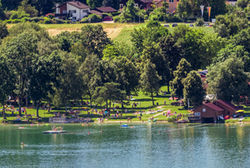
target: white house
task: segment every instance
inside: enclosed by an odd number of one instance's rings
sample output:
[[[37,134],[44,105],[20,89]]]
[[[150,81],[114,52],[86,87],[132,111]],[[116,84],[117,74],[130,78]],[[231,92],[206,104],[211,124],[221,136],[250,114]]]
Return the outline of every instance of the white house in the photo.
[[[64,3],[60,5],[57,4],[56,7],[56,15],[58,18],[62,18],[66,16],[72,20],[75,21],[81,20],[83,18],[89,15],[90,11],[90,7],[78,1],[70,1],[65,3]]]

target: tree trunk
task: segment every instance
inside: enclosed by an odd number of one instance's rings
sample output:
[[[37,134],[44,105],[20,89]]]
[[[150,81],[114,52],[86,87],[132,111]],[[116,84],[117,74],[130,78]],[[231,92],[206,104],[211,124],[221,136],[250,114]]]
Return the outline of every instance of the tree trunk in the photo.
[[[151,92],[151,95],[153,107],[155,104],[154,103],[154,99],[153,92]]]
[[[50,108],[51,106],[49,102],[48,113],[50,113]]]
[[[90,101],[90,108],[92,108],[92,97],[93,96],[89,95]]]
[[[106,109],[108,109],[108,100],[106,100]]]
[[[3,108],[2,115],[4,119],[6,119],[5,110],[5,103],[3,101],[2,105],[3,103]]]
[[[22,116],[21,105],[21,101],[20,97],[18,97],[18,101],[19,109],[19,116]]]
[[[37,118],[40,118],[39,113],[39,109],[40,103],[37,103],[36,106],[36,110]]]

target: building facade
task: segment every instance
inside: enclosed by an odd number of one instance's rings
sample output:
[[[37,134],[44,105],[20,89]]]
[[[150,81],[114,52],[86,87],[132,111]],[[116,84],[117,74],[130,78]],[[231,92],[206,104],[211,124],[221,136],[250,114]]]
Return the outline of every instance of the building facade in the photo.
[[[65,3],[64,3],[60,5],[58,4],[56,4],[56,17],[62,19],[67,18],[73,21],[78,21],[85,17],[89,15],[90,11],[90,7],[78,1],[70,1]]]

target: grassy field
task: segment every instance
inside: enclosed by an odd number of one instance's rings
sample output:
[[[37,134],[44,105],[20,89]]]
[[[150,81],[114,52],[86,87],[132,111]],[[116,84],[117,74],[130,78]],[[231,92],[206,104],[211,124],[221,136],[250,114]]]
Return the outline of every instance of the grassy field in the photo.
[[[140,23],[142,24],[134,23],[87,23],[91,25],[95,25],[99,24],[103,26],[104,30],[105,31],[106,31],[108,35],[112,40],[131,45],[130,36],[131,33],[134,29],[135,28],[143,27],[147,24],[145,23]],[[44,28],[48,31],[51,36],[54,36],[61,33],[62,32],[67,31],[71,32],[76,31],[80,31],[83,26],[88,25],[86,24],[40,24],[40,26]],[[212,33],[214,32],[212,27],[194,27],[194,29],[201,29],[205,31],[206,32]],[[170,32],[173,31],[172,23],[170,24],[166,23],[162,23],[163,25],[167,24],[171,27],[168,28]],[[10,28],[15,24],[10,24],[9,23],[8,28]],[[188,25],[190,24],[182,23],[178,23],[179,25],[184,24]]]

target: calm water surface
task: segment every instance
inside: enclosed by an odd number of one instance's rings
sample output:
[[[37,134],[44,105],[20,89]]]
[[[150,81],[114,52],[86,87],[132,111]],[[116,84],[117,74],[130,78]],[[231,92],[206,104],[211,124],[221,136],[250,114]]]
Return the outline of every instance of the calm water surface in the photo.
[[[250,126],[240,126],[234,125],[228,126],[222,125],[136,125],[132,128],[121,128],[120,125],[109,125],[85,127],[73,125],[64,126],[64,129],[71,133],[60,135],[45,135],[41,132],[52,128],[49,126],[35,126],[20,130],[17,126],[0,126],[0,167],[65,167],[116,168],[216,168],[250,168]],[[20,146],[21,142],[24,142],[25,146]]]

